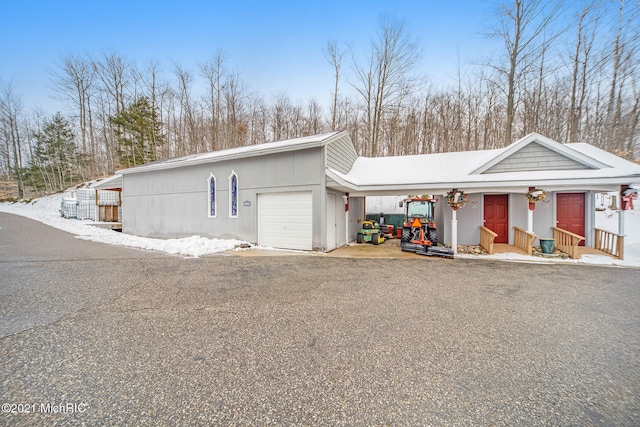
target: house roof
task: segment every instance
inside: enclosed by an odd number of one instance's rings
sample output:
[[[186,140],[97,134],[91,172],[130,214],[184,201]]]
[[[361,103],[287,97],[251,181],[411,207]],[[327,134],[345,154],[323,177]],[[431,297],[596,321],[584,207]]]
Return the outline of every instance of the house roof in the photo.
[[[175,168],[191,165],[216,162],[234,159],[251,157],[314,148],[324,146],[340,136],[345,132],[332,132],[311,136],[280,141],[259,144],[234,148],[167,159],[162,160],[123,170],[117,171],[118,174],[127,174]]]
[[[525,192],[532,184],[551,191],[571,190],[616,191],[621,184],[640,184],[640,166],[591,145],[583,143],[561,144],[535,132],[502,149],[372,158],[358,157],[349,171],[345,173],[328,166],[326,170],[328,188],[357,195],[424,194],[444,194],[454,188],[478,192]],[[163,160],[120,171],[123,175],[142,172],[175,168],[186,166],[321,147],[346,136],[346,132],[332,132],[313,136],[241,147]],[[98,183],[100,188],[122,182],[121,176],[112,183]]]
[[[444,194],[454,188],[479,192],[501,191],[526,192],[529,186],[535,185],[550,190],[591,189],[601,191],[615,191],[620,185],[640,182],[640,166],[586,143],[560,144],[535,132],[503,149],[373,158],[359,157],[347,175],[328,168],[329,187],[354,194],[372,195],[424,193],[431,194]],[[503,172],[491,172],[495,167],[531,144],[536,144],[576,164],[576,170],[541,166]]]
[[[90,188],[101,190],[113,190],[122,191],[122,174],[117,174],[98,181],[90,186]]]
[[[536,145],[540,146],[547,151],[546,155],[553,153],[582,166],[582,169],[600,169],[608,166],[594,158],[585,155],[575,150],[571,149],[569,145],[561,144],[537,133],[532,133],[501,150],[499,154],[492,159],[473,171],[473,173],[485,173],[491,170],[491,168],[499,164],[519,152],[525,150],[527,146]],[[536,169],[540,171],[545,169]],[[525,169],[521,166],[520,169]]]

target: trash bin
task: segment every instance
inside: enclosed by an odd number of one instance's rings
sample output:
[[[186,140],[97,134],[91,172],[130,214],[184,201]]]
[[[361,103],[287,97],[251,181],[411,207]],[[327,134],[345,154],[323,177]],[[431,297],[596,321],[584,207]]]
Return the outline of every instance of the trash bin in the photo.
[[[553,238],[539,238],[541,249],[544,254],[552,254],[554,251],[554,243],[555,243]]]

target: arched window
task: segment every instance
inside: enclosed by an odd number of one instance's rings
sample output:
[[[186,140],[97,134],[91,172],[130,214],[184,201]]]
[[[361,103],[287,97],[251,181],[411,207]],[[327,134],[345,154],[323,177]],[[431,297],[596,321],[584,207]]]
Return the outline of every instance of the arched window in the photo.
[[[238,218],[238,177],[234,170],[229,177],[229,216],[232,218]]]
[[[212,173],[208,179],[208,191],[209,195],[208,200],[208,216],[215,219],[217,210],[216,189],[216,178]]]

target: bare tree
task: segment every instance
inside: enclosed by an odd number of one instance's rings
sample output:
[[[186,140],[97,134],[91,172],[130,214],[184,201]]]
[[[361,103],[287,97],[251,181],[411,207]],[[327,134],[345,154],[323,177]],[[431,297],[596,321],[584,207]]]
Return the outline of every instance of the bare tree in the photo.
[[[506,53],[507,64],[490,64],[505,80],[506,112],[504,137],[503,142],[506,146],[512,142],[514,121],[515,121],[518,99],[517,90],[531,69],[536,63],[545,46],[553,42],[559,34],[549,34],[552,22],[558,14],[561,8],[561,2],[554,0],[511,0],[507,3],[501,3],[498,15],[498,27],[492,36],[503,41]]]
[[[632,159],[638,159],[640,144],[637,134],[638,130],[638,126],[640,123],[640,85],[637,85],[634,89],[634,97],[633,106],[629,115],[630,117],[630,121],[628,133],[628,142],[629,152],[628,157]]]
[[[120,114],[126,105],[125,95],[125,91],[129,85],[130,81],[130,72],[131,65],[122,58],[114,53],[103,54],[102,61],[94,60],[93,65],[96,71],[96,75],[102,83],[101,87],[103,91],[109,95],[110,101],[114,101],[115,111],[110,112],[110,114]]]
[[[161,123],[165,123],[168,114],[167,107],[169,94],[170,90],[169,85],[161,76],[161,68],[159,64],[155,62],[151,62],[145,66],[143,70],[132,69],[132,73],[137,88],[133,95],[133,99],[139,99],[145,96],[150,102],[150,108],[158,114],[157,120]],[[170,148],[168,142],[157,147],[158,155],[165,157],[167,156]],[[170,132],[166,125],[162,127],[166,132]]]
[[[225,119],[225,148],[245,145],[246,141],[246,130],[244,130],[245,123],[242,121],[243,113],[243,101],[244,97],[242,87],[238,73],[228,73],[224,86],[224,96],[226,116]]]
[[[334,74],[334,88],[332,96],[332,105],[331,112],[332,116],[331,123],[331,129],[336,132],[337,128],[338,104],[339,83],[341,75],[341,69],[344,52],[340,51],[335,41],[329,41],[323,51],[325,58],[333,68]]]
[[[378,38],[372,46],[368,62],[363,67],[358,63],[352,52],[357,82],[353,86],[359,94],[364,107],[367,132],[366,138],[368,147],[367,154],[375,156],[379,154],[379,139],[385,114],[397,107],[402,100],[409,94],[416,85],[416,81],[412,75],[421,55],[416,45],[410,41],[403,24],[392,20],[383,20],[380,25]]]
[[[64,99],[68,99],[75,107],[77,115],[80,131],[82,153],[89,154],[92,159],[95,158],[96,152],[95,139],[91,109],[91,103],[94,90],[94,81],[96,73],[96,69],[90,60],[70,55],[63,59],[63,63],[59,67],[59,71],[53,74],[56,92]]]
[[[584,104],[587,98],[588,92],[588,78],[591,55],[594,43],[598,18],[596,17],[589,21],[590,16],[596,8],[596,4],[592,2],[583,8],[579,15],[576,30],[576,36],[575,49],[572,58],[571,89],[570,90],[570,102],[567,120],[567,131],[566,142],[578,142],[580,131],[580,125],[582,120]]]
[[[320,106],[315,99],[292,101],[283,87],[279,95],[267,100],[259,92],[248,93],[237,72],[231,72],[225,51],[219,50],[194,74],[178,66],[170,68],[170,79],[162,79],[162,68],[156,64],[140,69],[114,52],[97,57],[70,55],[58,67],[52,81],[78,130],[78,146],[95,161],[95,169],[83,169],[85,173],[111,172],[119,166],[118,123],[110,119],[144,96],[159,115],[165,143],[157,149],[159,157],[183,155],[336,130],[347,129],[359,155],[395,155],[500,148],[525,132],[536,131],[563,142],[585,141],[628,157],[640,156],[640,78],[638,74],[640,43],[637,28],[640,3],[630,0],[583,0],[574,10],[564,9],[563,0],[499,0],[500,8],[494,16],[494,36],[503,43],[502,53],[478,67],[458,68],[457,81],[450,87],[422,86],[414,76],[421,54],[400,22],[382,19],[370,45],[362,51],[351,49],[352,69],[344,68],[344,51],[337,42],[328,42],[321,52],[333,71],[332,97],[326,106]],[[18,102],[4,93],[1,100],[0,147],[0,171],[16,179],[16,170],[32,161],[28,124]],[[352,96],[342,85],[345,76],[356,91]],[[562,22],[575,22],[571,32],[562,33]]]
[[[263,98],[257,95],[253,95],[249,97],[248,106],[248,131],[249,135],[248,139],[248,143],[252,145],[268,141],[269,129],[269,108]]]
[[[180,132],[176,135],[179,139],[178,143],[181,148],[181,155],[205,151],[204,145],[198,131],[198,119],[195,105],[192,100],[191,90],[193,83],[193,75],[188,71],[176,64],[174,71],[177,82],[176,94],[179,101],[178,121]]]
[[[225,77],[226,73],[225,66],[225,57],[221,48],[216,53],[211,61],[200,65],[202,76],[207,80],[208,86],[208,94],[206,102],[209,108],[212,122],[208,133],[210,141],[209,146],[210,151],[220,148],[222,113],[222,101],[224,96],[225,86]]]
[[[291,134],[291,116],[294,108],[287,94],[283,92],[276,96],[274,105],[272,106],[272,110],[270,118],[271,120],[271,128],[274,141],[275,140],[280,140],[289,138]]]
[[[629,103],[633,103],[634,97],[634,80],[637,76],[638,70],[638,54],[640,38],[635,25],[640,14],[640,4],[623,0],[619,0],[617,14],[617,28],[610,55],[610,85],[606,115],[606,148],[610,150],[617,150],[618,154],[627,156],[633,149],[632,144],[633,136],[628,134],[629,129],[636,129],[636,124],[632,122],[635,115],[632,108],[630,113],[624,109],[629,109]]]
[[[122,57],[114,53],[104,53],[101,58],[92,60],[92,64],[96,72],[95,76],[99,80],[98,100],[97,100],[99,112],[97,118],[101,130],[100,134],[108,164],[106,170],[112,170],[118,167],[119,161],[117,153],[120,151],[119,143],[109,117],[121,114],[127,103],[127,92],[131,82],[131,65]]]
[[[322,108],[315,99],[313,99],[307,103],[307,112],[306,121],[303,134],[310,135],[317,134],[321,133],[325,128],[323,125]],[[332,131],[336,129],[332,127]]]
[[[0,96],[0,138],[2,138],[3,153],[7,158],[3,160],[6,162],[9,179],[12,174],[17,183],[18,198],[24,198],[24,186],[22,169],[23,167],[23,159],[21,135],[21,130],[19,124],[19,119],[22,109],[22,102],[20,98],[16,96],[10,85],[2,89]]]

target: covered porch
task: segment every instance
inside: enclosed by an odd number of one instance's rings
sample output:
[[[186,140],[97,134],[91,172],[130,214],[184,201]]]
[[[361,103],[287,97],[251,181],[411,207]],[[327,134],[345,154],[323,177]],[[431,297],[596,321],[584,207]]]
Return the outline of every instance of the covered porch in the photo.
[[[509,244],[494,244],[493,248],[491,252],[487,251],[479,245],[477,246],[490,255],[498,255],[511,253],[521,255],[537,256],[550,259],[556,258],[575,259],[580,259],[584,255],[601,255],[609,257],[613,259],[623,259],[623,257],[618,256],[605,250],[584,246],[577,246],[575,254],[575,258],[563,251],[556,249],[550,254],[545,254],[539,246],[533,246],[524,249],[518,246]],[[463,248],[460,252],[464,252]]]
[[[494,251],[497,244],[505,244],[530,254],[542,240],[553,240],[554,246],[576,260],[586,251],[585,247],[622,259],[624,255],[624,214],[620,214],[620,221],[617,233],[599,229],[595,225],[595,195],[604,192],[619,192],[621,199],[635,196],[631,187],[640,183],[640,166],[585,143],[561,144],[538,134],[532,134],[503,149],[379,158],[358,158],[347,174],[327,168],[327,187],[344,192],[356,197],[417,194],[427,194],[439,198],[435,219],[438,225],[441,242],[457,251],[458,245],[481,245]]]

